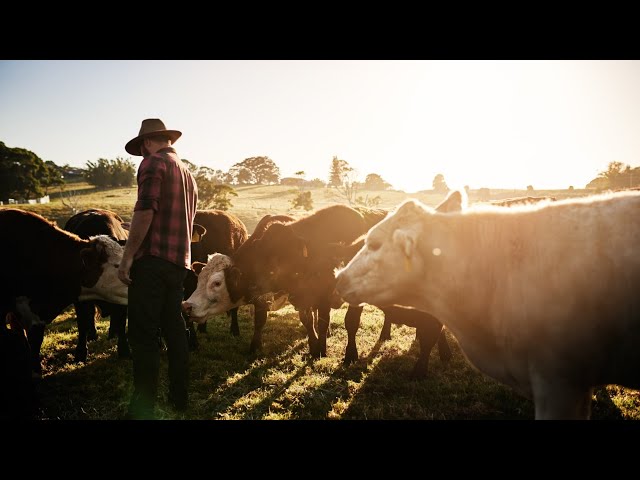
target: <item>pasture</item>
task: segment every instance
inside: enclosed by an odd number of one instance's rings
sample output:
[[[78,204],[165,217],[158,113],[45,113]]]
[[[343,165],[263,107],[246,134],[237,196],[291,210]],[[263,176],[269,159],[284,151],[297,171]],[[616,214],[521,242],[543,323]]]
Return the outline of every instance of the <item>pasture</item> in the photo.
[[[392,340],[382,343],[377,342],[383,319],[382,313],[374,307],[365,307],[357,340],[361,360],[345,368],[342,362],[346,341],[344,325],[345,307],[331,312],[331,334],[327,343],[327,357],[316,360],[307,358],[308,346],[305,331],[293,307],[270,313],[264,332],[264,349],[252,357],[248,353],[253,327],[251,306],[240,307],[239,318],[241,336],[236,338],[229,333],[229,319],[223,314],[209,321],[207,333],[199,334],[200,349],[191,353],[190,409],[184,414],[175,413],[168,405],[166,351],[162,355],[160,394],[157,412],[160,419],[391,419],[395,420],[498,419],[533,419],[533,404],[506,387],[474,370],[463,357],[454,338],[446,332],[454,355],[447,365],[440,361],[436,347],[431,353],[428,378],[419,380],[409,377],[419,351],[414,329],[404,326],[392,326]],[[108,420],[124,418],[132,387],[131,360],[117,358],[115,340],[107,340],[108,318],[98,321],[98,340],[89,344],[89,356],[86,363],[73,363],[77,329],[73,308],[69,308],[47,328],[42,351],[44,376],[37,386],[41,401],[40,419],[85,419]],[[250,232],[265,213],[287,213],[301,216],[305,212],[289,210],[295,189],[283,186],[238,187],[239,198],[234,197],[231,211],[243,220]],[[595,392],[592,410],[592,419],[640,419],[640,392],[610,385]],[[100,207],[116,211],[126,220],[130,220],[136,193],[136,187],[97,191],[87,185],[76,193],[78,210]],[[16,205],[43,215],[63,225],[72,213],[57,198],[48,205]],[[410,196],[402,192],[371,192],[369,196],[381,195],[381,208],[391,208]],[[326,189],[311,189],[315,209],[337,202],[339,198]],[[429,192],[411,196],[431,205],[436,204],[444,197]],[[495,199],[525,195],[525,190],[497,192]],[[569,195],[564,192],[536,192],[537,195]]]

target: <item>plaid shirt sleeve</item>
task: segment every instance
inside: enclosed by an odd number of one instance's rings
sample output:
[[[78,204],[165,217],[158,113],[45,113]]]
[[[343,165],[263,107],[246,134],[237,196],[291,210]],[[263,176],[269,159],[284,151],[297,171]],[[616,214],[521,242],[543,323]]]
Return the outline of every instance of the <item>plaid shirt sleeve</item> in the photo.
[[[165,162],[160,158],[155,158],[152,156],[144,158],[139,167],[137,180],[138,184],[138,196],[137,201],[134,207],[134,211],[151,209],[155,212],[158,212],[162,185],[166,170]]]

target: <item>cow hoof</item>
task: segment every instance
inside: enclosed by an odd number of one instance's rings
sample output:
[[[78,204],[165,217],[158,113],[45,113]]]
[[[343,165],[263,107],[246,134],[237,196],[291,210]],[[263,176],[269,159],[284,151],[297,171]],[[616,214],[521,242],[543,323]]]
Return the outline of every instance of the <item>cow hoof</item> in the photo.
[[[358,352],[357,349],[348,347],[345,353],[345,358],[344,356],[343,364],[346,366],[351,365],[351,364],[356,362],[359,358]]]
[[[128,345],[123,345],[125,346],[118,346],[118,358],[123,359],[131,358],[131,354],[130,349]]]
[[[311,346],[310,344],[309,351],[309,357],[312,358],[320,358],[320,349],[317,345]]]
[[[380,335],[379,340],[380,343],[385,342],[391,340],[391,334],[383,331]]]
[[[261,349],[261,345],[259,344],[254,344],[254,342],[250,343],[249,354],[254,354],[260,350]]]
[[[74,355],[75,362],[77,363],[82,362],[86,362],[88,353],[87,349],[82,349],[76,348]]]
[[[231,335],[236,337],[240,336],[240,333],[238,325],[231,325],[230,331]]]

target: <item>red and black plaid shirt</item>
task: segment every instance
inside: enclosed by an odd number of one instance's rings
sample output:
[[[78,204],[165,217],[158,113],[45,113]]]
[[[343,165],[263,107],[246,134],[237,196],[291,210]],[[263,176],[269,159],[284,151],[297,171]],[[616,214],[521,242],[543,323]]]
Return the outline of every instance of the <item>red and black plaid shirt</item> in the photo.
[[[198,195],[196,182],[184,163],[179,158],[174,148],[165,146],[153,155],[144,157],[139,167],[137,176],[138,196],[134,211],[151,209],[155,212],[148,232],[141,246],[135,256],[137,258],[147,255],[157,256],[180,266],[191,268],[191,239],[193,222],[196,211]]]

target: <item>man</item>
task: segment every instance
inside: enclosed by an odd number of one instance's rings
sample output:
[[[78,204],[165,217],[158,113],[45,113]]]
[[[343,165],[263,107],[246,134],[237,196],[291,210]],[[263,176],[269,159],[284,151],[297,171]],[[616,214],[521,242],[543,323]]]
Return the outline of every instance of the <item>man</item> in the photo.
[[[172,145],[181,137],[181,131],[167,130],[161,119],[145,119],[142,123],[138,136],[128,142],[124,149],[132,155],[144,157],[139,167],[137,177],[138,193],[127,242],[118,272],[120,280],[129,286],[128,295],[129,338],[133,361],[134,390],[129,407],[128,418],[137,419],[153,418],[157,394],[160,358],[157,329],[162,329],[167,345],[169,376],[169,401],[176,410],[183,411],[188,405],[189,355],[184,321],[181,315],[181,302],[183,298],[183,282],[191,263],[190,241],[198,196],[196,183],[188,169],[178,156]]]

